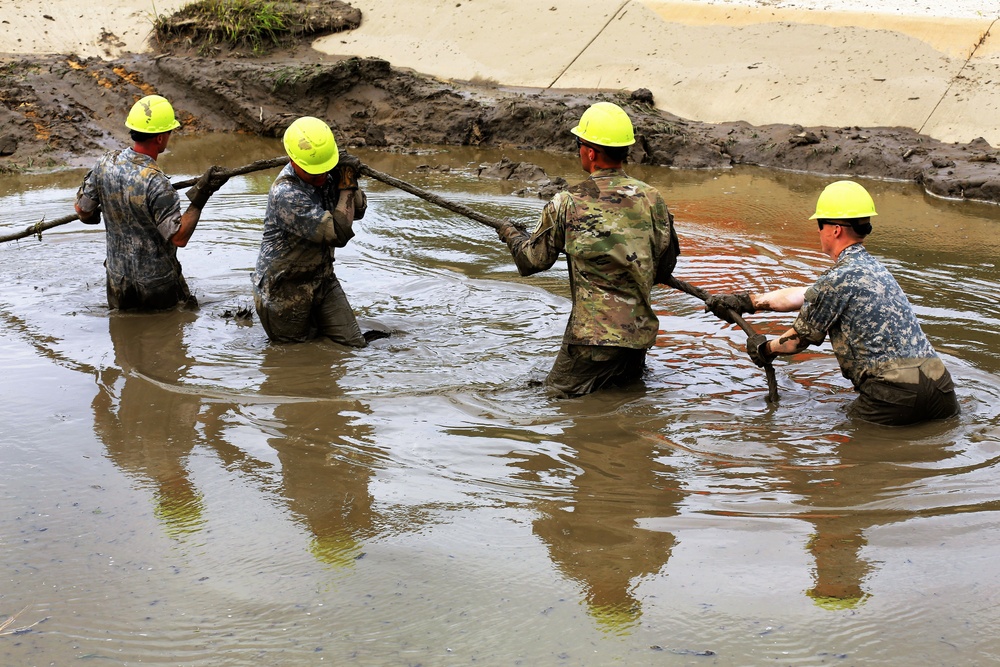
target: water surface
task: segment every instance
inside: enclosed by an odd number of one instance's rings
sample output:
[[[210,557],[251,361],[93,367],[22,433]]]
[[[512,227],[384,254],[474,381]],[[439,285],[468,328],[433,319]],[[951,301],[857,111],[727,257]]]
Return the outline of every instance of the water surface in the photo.
[[[892,268],[958,384],[963,415],[947,422],[893,429],[849,421],[843,412],[854,396],[826,345],[776,365],[781,402],[768,405],[764,376],[743,354],[744,333],[713,318],[691,297],[659,287],[654,296],[662,327],[642,386],[569,400],[550,399],[538,385],[555,356],[569,309],[565,264],[523,280],[493,230],[375,182],[363,181],[371,205],[350,246],[338,251],[337,272],[364,329],[387,329],[393,336],[357,352],[324,341],[283,347],[269,344],[261,327],[231,316],[252,303],[250,283],[272,171],[231,180],[211,201],[181,261],[201,310],[150,315],[109,314],[104,297],[104,229],[75,223],[0,248],[0,333],[4,584],[0,592],[0,620],[16,615],[0,637],[2,664],[312,665],[667,665],[990,664],[1000,658],[998,639],[1000,395],[1000,208],[930,199],[909,184],[868,182],[880,212],[868,247]],[[635,167],[629,171],[659,187],[676,215],[683,251],[676,275],[711,291],[806,285],[828,266],[808,214],[827,179],[763,171],[691,172]],[[476,167],[505,157],[539,163],[552,177],[583,178],[573,159],[542,154],[427,147],[412,155],[358,151],[370,165],[494,216],[533,222],[544,203],[519,184],[479,180]],[[0,179],[3,233],[68,214],[83,171]],[[281,154],[277,141],[179,136],[160,163],[179,181],[216,162],[230,167]],[[793,317],[766,313],[749,319],[767,333],[784,332]]]

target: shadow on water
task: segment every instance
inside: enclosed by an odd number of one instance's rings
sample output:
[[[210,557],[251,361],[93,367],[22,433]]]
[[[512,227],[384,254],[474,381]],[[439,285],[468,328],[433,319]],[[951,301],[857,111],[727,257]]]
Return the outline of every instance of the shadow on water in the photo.
[[[371,205],[351,244],[337,254],[337,272],[363,327],[393,332],[362,351],[327,343],[273,347],[258,324],[237,323],[230,312],[247,306],[271,172],[234,179],[212,199],[193,241],[179,256],[202,309],[140,316],[109,313],[104,304],[103,231],[75,223],[1,248],[0,354],[5,366],[5,514],[0,522],[10,565],[10,586],[0,597],[0,616],[24,611],[12,626],[48,620],[12,638],[0,635],[0,654],[9,665],[97,658],[120,662],[179,660],[188,665],[301,664],[690,664],[824,664],[837,655],[868,664],[951,663],[1000,654],[995,638],[1000,454],[1000,280],[996,208],[928,199],[907,183],[870,183],[880,214],[869,247],[891,266],[960,387],[963,414],[952,421],[892,430],[849,421],[844,412],[854,395],[826,345],[777,366],[781,402],[768,405],[763,374],[744,356],[744,334],[704,313],[699,302],[679,292],[656,291],[661,330],[642,386],[560,402],[538,388],[558,348],[569,307],[565,265],[523,280],[492,230],[375,183],[365,183]],[[743,169],[726,172],[680,172],[645,167],[632,170],[661,189],[676,216],[683,249],[677,276],[712,291],[808,284],[830,264],[818,249],[808,210],[827,179]],[[414,154],[359,152],[372,166],[497,217],[533,221],[544,203],[518,184],[479,180],[477,166],[500,160],[500,152],[424,147]],[[12,228],[67,214],[82,171],[4,180],[0,200]],[[163,164],[177,179],[204,171],[211,157],[229,167],[280,153],[275,142],[184,138]],[[539,163],[551,176],[582,177],[568,157],[510,151],[506,157]],[[751,320],[765,332],[783,332],[792,316],[769,314]]]

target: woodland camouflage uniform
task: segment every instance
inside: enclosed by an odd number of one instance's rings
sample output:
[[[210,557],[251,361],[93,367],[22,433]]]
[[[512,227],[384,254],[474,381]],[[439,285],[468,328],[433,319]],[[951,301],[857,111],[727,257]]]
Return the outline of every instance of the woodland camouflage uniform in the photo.
[[[641,378],[646,352],[654,343],[660,326],[650,300],[651,288],[669,276],[680,252],[671,214],[659,193],[650,186],[625,174],[621,169],[598,169],[585,181],[555,196],[544,208],[537,228],[530,234],[509,224],[499,232],[509,248],[521,275],[526,276],[551,268],[562,251],[567,255],[572,306],[560,353],[545,383],[564,396],[586,394],[606,384],[633,381]]]
[[[299,179],[290,163],[281,172],[270,189],[264,223],[263,237],[253,278],[255,305],[262,324],[270,339],[276,342],[301,342],[320,335],[326,336],[339,343],[355,347],[364,347],[366,343],[346,296],[335,274],[333,265],[335,248],[344,247],[354,235],[353,220],[363,218],[368,201],[360,188],[354,193],[354,218],[350,219],[335,207],[340,193],[333,185],[337,179],[330,176],[327,186],[315,187]]]
[[[883,265],[870,255],[862,244],[858,243],[843,249],[834,266],[822,274],[815,284],[806,291],[804,304],[793,326],[796,332],[811,344],[818,345],[828,336],[844,376],[850,380],[861,395],[850,409],[854,415],[873,422],[887,424],[903,424],[950,417],[959,412],[952,379],[922,330],[908,300],[897,282]]]
[[[85,196],[100,207],[105,223],[107,246],[105,266],[107,275],[107,295],[109,306],[123,310],[134,309],[154,310],[170,308],[181,302],[193,302],[177,256],[177,247],[169,240],[180,228],[181,215],[179,195],[153,158],[129,148],[106,153],[86,176],[76,198]],[[101,218],[96,216],[85,221],[95,225]]]

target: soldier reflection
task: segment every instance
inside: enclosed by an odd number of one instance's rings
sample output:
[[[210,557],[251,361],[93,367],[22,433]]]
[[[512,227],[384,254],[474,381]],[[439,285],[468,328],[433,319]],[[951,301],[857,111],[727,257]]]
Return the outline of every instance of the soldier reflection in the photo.
[[[204,523],[204,505],[202,495],[192,483],[185,463],[193,448],[203,440],[199,427],[202,400],[199,395],[184,391],[180,384],[183,371],[192,364],[183,341],[183,327],[194,320],[196,314],[180,311],[137,315],[110,313],[108,323],[115,356],[115,365],[97,370],[98,392],[92,402],[96,433],[103,442],[109,457],[119,468],[153,489],[155,498],[155,514],[170,536],[179,539],[200,529]]]
[[[267,347],[261,369],[265,376],[260,391],[263,395],[281,398],[272,411],[278,430],[267,442],[276,452],[281,464],[282,491],[294,516],[305,526],[311,535],[310,550],[317,560],[337,568],[348,566],[363,555],[363,544],[377,533],[370,487],[379,457],[371,445],[374,435],[371,427],[362,422],[367,409],[361,402],[344,397],[337,384],[349,358],[357,353],[323,341],[297,345],[271,345]]]
[[[804,503],[814,508],[798,517],[812,523],[814,530],[807,547],[815,562],[814,586],[805,592],[818,606],[829,609],[853,608],[865,602],[871,595],[863,587],[875,564],[863,558],[862,551],[867,545],[867,534],[871,528],[903,521],[915,513],[907,509],[905,500],[891,503],[891,510],[877,504],[892,498],[921,480],[939,473],[934,467],[925,464],[939,462],[949,455],[944,447],[911,442],[879,441],[856,437],[836,446],[836,458],[828,465],[782,466],[791,492],[804,496]],[[874,427],[862,426],[861,431],[868,432]]]
[[[576,454],[562,463],[542,454],[530,454],[517,463],[530,476],[560,476],[571,469],[579,469],[567,497],[541,500],[536,507],[541,516],[534,523],[534,533],[546,543],[553,563],[568,577],[582,585],[589,612],[604,632],[626,635],[641,619],[641,603],[634,591],[643,578],[661,571],[670,557],[675,540],[671,533],[642,530],[636,523],[641,518],[674,516],[683,495],[677,487],[673,470],[656,461],[655,444],[621,428],[617,420],[601,416],[574,416],[574,422],[559,439]]]

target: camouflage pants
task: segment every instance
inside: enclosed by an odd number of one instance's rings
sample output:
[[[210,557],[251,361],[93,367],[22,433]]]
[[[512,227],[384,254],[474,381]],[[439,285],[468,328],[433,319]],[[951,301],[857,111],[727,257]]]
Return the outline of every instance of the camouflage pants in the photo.
[[[315,288],[311,285],[301,285],[294,288],[280,288],[265,296],[255,285],[254,293],[255,307],[261,323],[270,340],[277,342],[301,342],[322,336],[328,337],[335,342],[352,347],[364,347],[368,344],[361,332],[354,314],[336,275],[323,280]]]
[[[859,388],[860,395],[847,411],[850,416],[878,424],[893,426],[910,425],[926,421],[944,419],[957,415],[960,411],[951,377],[939,358],[929,358],[907,368],[893,369],[881,377],[866,379]]]
[[[568,345],[564,343],[545,381],[546,386],[555,394],[562,397],[571,397],[584,395],[609,386],[623,386],[640,380],[645,368],[646,350],[607,346]]]
[[[195,308],[198,302],[191,294],[183,276],[178,274],[174,279],[151,284],[144,284],[123,279],[114,282],[109,274],[106,280],[106,291],[109,308],[125,311],[132,310],[153,311],[170,309],[182,303]]]

